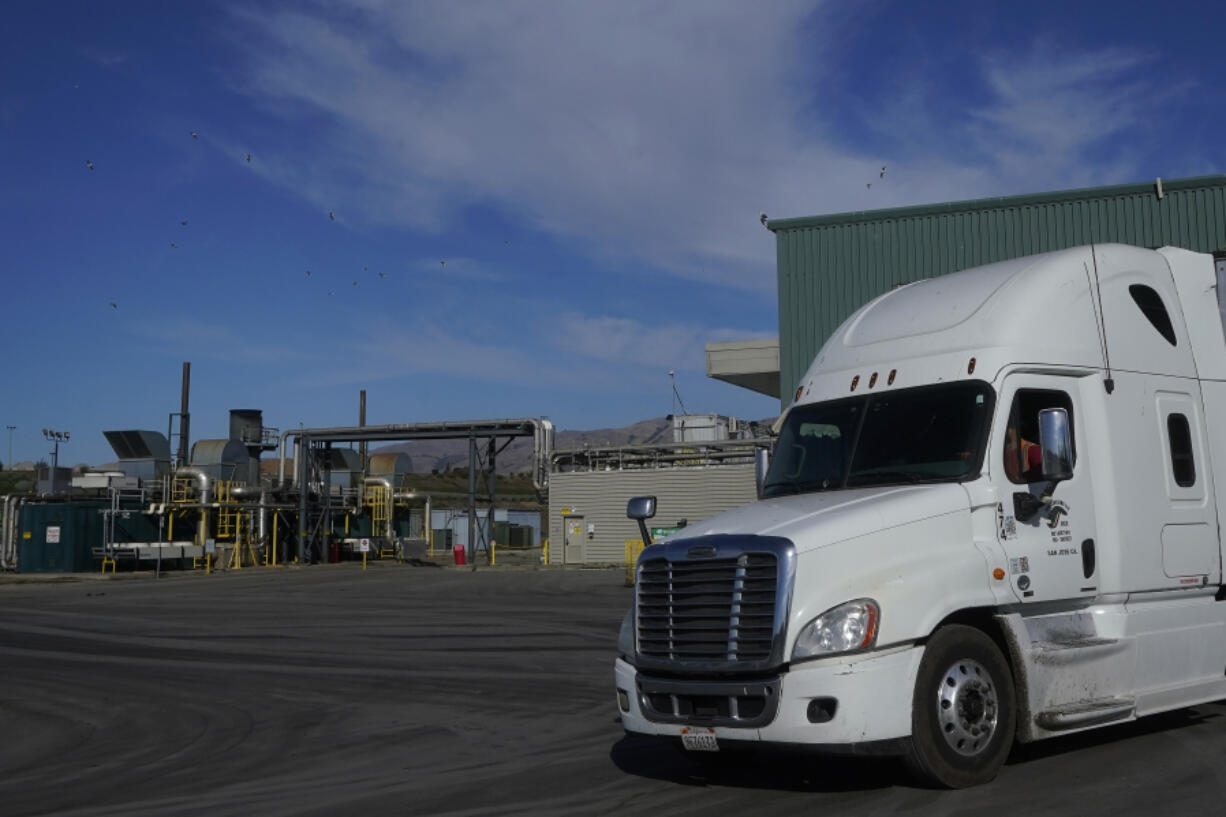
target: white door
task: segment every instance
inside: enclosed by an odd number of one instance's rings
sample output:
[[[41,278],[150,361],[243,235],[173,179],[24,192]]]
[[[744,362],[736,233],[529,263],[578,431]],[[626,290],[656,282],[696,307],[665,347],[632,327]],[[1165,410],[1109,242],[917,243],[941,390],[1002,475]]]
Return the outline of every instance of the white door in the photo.
[[[1014,593],[1022,602],[1036,602],[1097,595],[1098,567],[1095,518],[1089,453],[1085,448],[1084,417],[1079,396],[1083,379],[1020,374],[1007,377],[999,394],[1000,403],[990,456],[990,470],[1000,498],[997,514],[999,540],[1009,559],[1009,579]],[[1042,479],[1039,452],[1039,411],[1046,408],[1064,408],[1069,415],[1074,457],[1072,478],[1054,484]]]
[[[564,516],[563,521],[564,542],[563,561],[567,564],[577,564],[584,562],[584,546],[583,523],[585,519],[581,516]]]

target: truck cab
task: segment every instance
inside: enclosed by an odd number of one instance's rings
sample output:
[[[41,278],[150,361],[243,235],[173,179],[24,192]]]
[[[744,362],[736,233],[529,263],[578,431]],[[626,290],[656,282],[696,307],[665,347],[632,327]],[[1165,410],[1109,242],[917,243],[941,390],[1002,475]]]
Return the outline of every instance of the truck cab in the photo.
[[[778,439],[756,502],[693,525],[644,550],[636,566],[635,603],[623,626],[614,674],[620,714],[627,732],[665,737],[699,753],[761,743],[817,747],[838,752],[900,752],[919,776],[938,785],[962,788],[994,778],[1013,745],[1226,697],[1226,625],[1218,512],[1226,485],[1226,350],[1212,257],[1172,248],[1153,250],[1110,244],[1075,248],[979,267],[894,289],[858,309],[823,345],[778,424]]]

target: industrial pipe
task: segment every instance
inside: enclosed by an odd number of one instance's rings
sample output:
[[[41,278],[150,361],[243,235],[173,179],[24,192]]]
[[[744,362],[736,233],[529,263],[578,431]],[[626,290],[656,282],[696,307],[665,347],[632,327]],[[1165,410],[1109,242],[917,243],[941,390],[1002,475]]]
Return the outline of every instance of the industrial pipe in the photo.
[[[4,519],[3,528],[0,532],[0,569],[8,570],[17,568],[16,535],[20,507],[26,500],[26,496],[15,494],[9,494],[4,497]]]
[[[533,485],[538,492],[543,493],[547,491],[554,438],[554,426],[550,420],[542,419],[534,422],[534,452],[535,458],[533,473]]]
[[[200,518],[198,523],[197,544],[202,547],[206,546],[208,527],[208,505],[210,498],[211,480],[207,473],[197,467],[189,466],[175,469],[175,476],[191,477],[196,478],[199,504],[202,506]]]
[[[266,544],[267,530],[267,492],[262,486],[236,485],[231,487],[231,496],[238,498],[250,498],[258,496],[259,500],[259,511],[257,527],[257,542],[262,547]]]
[[[366,476],[363,481],[363,486],[373,484],[382,486],[386,488],[390,499],[394,499],[392,484],[390,479],[385,477],[374,477]],[[386,529],[384,535],[390,539],[393,528],[391,510],[385,522]]]

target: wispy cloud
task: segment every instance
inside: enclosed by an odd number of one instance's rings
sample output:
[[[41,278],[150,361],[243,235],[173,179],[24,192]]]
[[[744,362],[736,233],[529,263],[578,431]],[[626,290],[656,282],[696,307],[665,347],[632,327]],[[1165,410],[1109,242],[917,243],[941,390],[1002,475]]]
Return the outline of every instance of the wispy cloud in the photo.
[[[591,315],[569,312],[562,315],[557,328],[557,342],[560,347],[596,360],[623,364],[680,369],[701,369],[704,358],[705,343],[754,337],[755,333],[743,330],[702,327],[694,325],[674,324],[659,327],[650,326],[632,318]]]
[[[487,337],[478,336],[480,326],[460,331],[452,327],[462,323],[458,318],[451,327],[436,315],[418,317],[409,328],[383,319],[356,327],[357,337],[318,357],[301,381],[313,385],[335,385],[403,379],[420,375],[445,375],[471,381],[510,384],[533,383],[553,387],[567,381],[567,370],[544,355],[507,343],[495,334]]]
[[[408,265],[409,270],[418,274],[450,280],[455,279],[482,282],[506,281],[507,276],[479,259],[468,257],[449,257],[434,259],[417,259]]]
[[[82,56],[91,61],[107,69],[111,69],[126,65],[131,57],[127,52],[119,50],[108,50],[97,48],[88,48],[82,50]]]
[[[888,206],[1126,182],[1146,173],[1142,157],[1153,142],[1144,123],[1158,119],[1170,95],[1158,92],[1150,76],[1155,56],[1137,50],[1062,48],[1042,37],[1009,50],[969,51],[958,65],[966,76],[960,95],[920,74],[881,105],[890,115],[865,119],[878,142],[891,156],[889,177],[871,192]],[[1167,78],[1168,85],[1180,86],[1178,79]]]
[[[258,327],[250,327],[241,333],[236,325],[223,322],[207,321],[181,315],[154,322],[138,322],[131,325],[133,334],[157,344],[156,349],[161,353],[175,356],[188,355],[205,359],[229,361],[236,368],[248,363],[256,364],[285,363],[303,358],[303,353],[270,337]]]
[[[775,3],[768,14],[748,13],[744,4],[723,0],[698,7],[639,2],[612,5],[475,3],[459,5],[357,2],[337,15],[236,11],[249,38],[247,90],[258,97],[294,104],[322,125],[327,151],[286,169],[279,181],[313,199],[345,199],[345,210],[375,221],[392,221],[421,229],[438,229],[471,204],[492,204],[522,223],[583,246],[593,254],[629,257],[687,277],[770,290],[770,240],[756,220],[782,139],[792,140],[790,110],[770,89],[784,82],[793,61],[779,56],[802,51],[793,33],[813,3]],[[745,275],[748,264],[761,267],[762,275]]]
[[[819,77],[834,70],[818,36],[836,36],[812,22],[823,10],[819,2],[777,2],[764,14],[733,0],[713,0],[700,6],[631,0],[615,4],[470,2],[459,4],[352,0],[278,11],[245,7],[233,11],[245,50],[244,90],[312,128],[312,148],[261,168],[273,181],[356,220],[438,232],[458,223],[469,206],[491,207],[603,261],[620,259],[678,277],[768,293],[774,288],[773,241],[757,222],[760,210],[777,217],[884,207],[1133,179],[1138,169],[1136,156],[1123,138],[1155,111],[1160,96],[1142,77],[1152,58],[1132,51],[1061,49],[1041,38],[1014,51],[966,52],[965,71],[977,94],[962,102],[956,89],[925,86],[923,76],[909,77],[894,101],[873,112],[877,138],[870,146],[835,137],[831,121],[847,112],[823,109]],[[890,176],[869,188],[884,161],[891,166]]]
[[[1101,149],[1123,134],[1144,140],[1143,121],[1155,113],[1157,95],[1152,81],[1141,76],[1153,62],[1152,55],[1109,48],[1090,52],[1057,48],[1041,41],[1020,54],[997,54],[983,58],[984,78],[993,98],[987,105],[971,111],[971,131],[981,151],[992,159],[999,177],[1016,179],[1036,176],[1072,186],[1096,183],[1105,175],[1118,177],[1121,171],[1113,161],[1102,162],[1103,154],[1120,157],[1121,151]]]

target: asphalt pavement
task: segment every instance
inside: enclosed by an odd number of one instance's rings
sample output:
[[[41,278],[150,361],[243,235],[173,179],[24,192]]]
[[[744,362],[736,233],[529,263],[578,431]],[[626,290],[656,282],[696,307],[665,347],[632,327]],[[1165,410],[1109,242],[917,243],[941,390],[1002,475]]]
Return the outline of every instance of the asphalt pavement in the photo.
[[[823,814],[996,815],[1005,814],[1132,815],[1217,810],[1225,799],[1226,705],[1214,704],[1018,749],[995,782],[970,791],[939,791],[914,786],[896,761],[782,754],[722,755],[703,763],[668,746],[624,736],[618,720],[611,674],[619,623],[632,597],[621,570],[461,569],[349,563],[216,573],[125,574],[31,581],[9,575],[0,582],[0,815],[42,815],[764,815]]]

